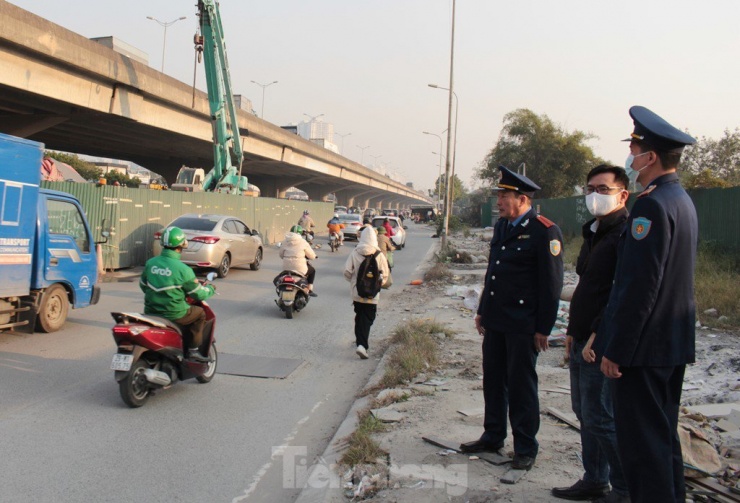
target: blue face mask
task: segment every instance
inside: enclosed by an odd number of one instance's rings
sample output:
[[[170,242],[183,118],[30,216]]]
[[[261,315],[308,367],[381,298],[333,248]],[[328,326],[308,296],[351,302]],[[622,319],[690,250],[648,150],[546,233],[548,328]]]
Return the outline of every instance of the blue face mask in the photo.
[[[630,182],[634,184],[636,190],[640,191],[644,190],[644,186],[643,186],[636,181],[641,171],[647,168],[647,166],[635,171],[632,167],[633,160],[637,157],[644,155],[650,152],[645,152],[635,156],[630,153],[625,162],[625,170]]]

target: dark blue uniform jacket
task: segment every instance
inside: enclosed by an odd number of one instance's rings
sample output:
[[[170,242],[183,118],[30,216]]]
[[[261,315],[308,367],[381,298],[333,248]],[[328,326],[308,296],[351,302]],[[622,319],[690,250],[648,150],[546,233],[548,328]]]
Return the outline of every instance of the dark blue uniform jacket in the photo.
[[[671,173],[657,178],[638,197],[632,209],[625,232],[621,239],[614,285],[594,343],[595,352],[622,366],[675,366],[694,362],[695,312],[693,280],[698,236],[697,216],[693,203],[679,182],[677,174]]]
[[[484,287],[478,309],[482,324],[487,330],[515,334],[531,334],[538,333],[549,335],[556,319],[563,282],[562,238],[561,230],[546,218],[539,217],[532,208],[513,229],[504,237],[509,220],[500,219],[495,226]]]

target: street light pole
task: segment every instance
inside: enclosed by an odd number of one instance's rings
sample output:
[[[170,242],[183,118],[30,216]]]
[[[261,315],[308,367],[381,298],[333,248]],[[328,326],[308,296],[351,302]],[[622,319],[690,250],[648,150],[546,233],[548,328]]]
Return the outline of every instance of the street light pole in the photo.
[[[157,19],[151,16],[147,16],[147,19],[154,21],[164,28],[163,45],[161,67],[161,73],[164,73],[165,52],[166,48],[166,44],[167,28],[172,25],[181,20],[186,20],[186,15],[168,22],[164,22]]]
[[[425,134],[435,136],[439,139],[440,143],[440,150],[439,157],[440,155],[439,165],[439,169],[437,182],[438,190],[438,201],[437,199],[438,205],[441,201],[441,184],[442,178],[441,174],[442,164],[442,145],[443,147],[442,140],[442,136],[429,132],[425,131],[422,133]]]
[[[270,86],[278,83],[278,81],[274,81],[267,84],[262,84],[253,80],[251,80],[251,82],[261,87],[262,87],[262,97],[261,114],[261,118],[264,119],[264,113],[265,93],[265,89]]]
[[[312,123],[317,119],[325,115],[322,113],[318,115],[314,116],[312,116],[306,113],[303,113],[303,115],[307,116],[310,120],[307,122]]]
[[[348,133],[344,134],[336,132],[333,133],[341,137],[342,141],[341,148],[341,152],[343,156],[343,146],[344,138],[347,136],[349,136],[353,133]]]
[[[454,182],[455,170],[456,151],[457,139],[457,130],[459,107],[459,102],[457,94],[453,91],[447,88],[442,87],[435,84],[428,84],[429,87],[444,90],[450,91],[455,99],[455,113],[454,136],[452,162],[451,177]],[[450,197],[450,207],[452,208],[453,201],[454,197],[454,192],[451,188]]]
[[[361,149],[361,159],[360,163],[362,166],[364,159],[364,153],[365,149],[369,148],[371,146],[363,146],[357,145],[357,147]]]
[[[374,155],[370,154],[369,157],[371,157],[374,159],[373,166],[376,167],[377,167],[377,159],[381,158],[383,156],[381,155]]]

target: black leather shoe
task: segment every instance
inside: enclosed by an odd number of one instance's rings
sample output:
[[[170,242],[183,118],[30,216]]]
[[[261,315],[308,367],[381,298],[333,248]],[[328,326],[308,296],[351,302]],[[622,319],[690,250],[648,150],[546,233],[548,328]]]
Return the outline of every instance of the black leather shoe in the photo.
[[[203,363],[209,363],[211,360],[207,357],[204,356],[200,354],[198,350],[191,349],[189,352],[188,359],[196,362]]]
[[[512,468],[518,470],[530,470],[534,466],[536,458],[517,454],[515,453],[512,463]]]
[[[309,291],[309,296],[312,297],[318,297],[318,295],[313,291]]]
[[[504,444],[503,442],[496,443],[492,443],[486,440],[478,439],[478,440],[465,443],[462,443],[459,448],[461,452],[466,453],[489,452],[496,452],[503,448]]]
[[[551,491],[552,495],[558,498],[578,501],[591,500],[605,496],[609,493],[609,488],[608,484],[599,485],[590,484],[581,480],[580,480],[570,487],[554,488]]]

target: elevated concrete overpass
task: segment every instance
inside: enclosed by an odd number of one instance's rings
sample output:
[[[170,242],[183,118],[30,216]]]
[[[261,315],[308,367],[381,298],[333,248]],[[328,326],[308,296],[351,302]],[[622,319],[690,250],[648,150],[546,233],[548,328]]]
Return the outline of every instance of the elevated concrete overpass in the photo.
[[[207,95],[190,86],[16,6],[0,0],[0,110],[0,132],[44,142],[48,148],[130,160],[164,175],[171,183],[181,165],[210,168],[212,164],[212,132]],[[243,171],[265,196],[280,197],[288,187],[297,186],[316,201],[329,193],[335,193],[340,204],[389,208],[430,201],[424,194],[245,112],[239,110],[239,124],[245,157]]]

